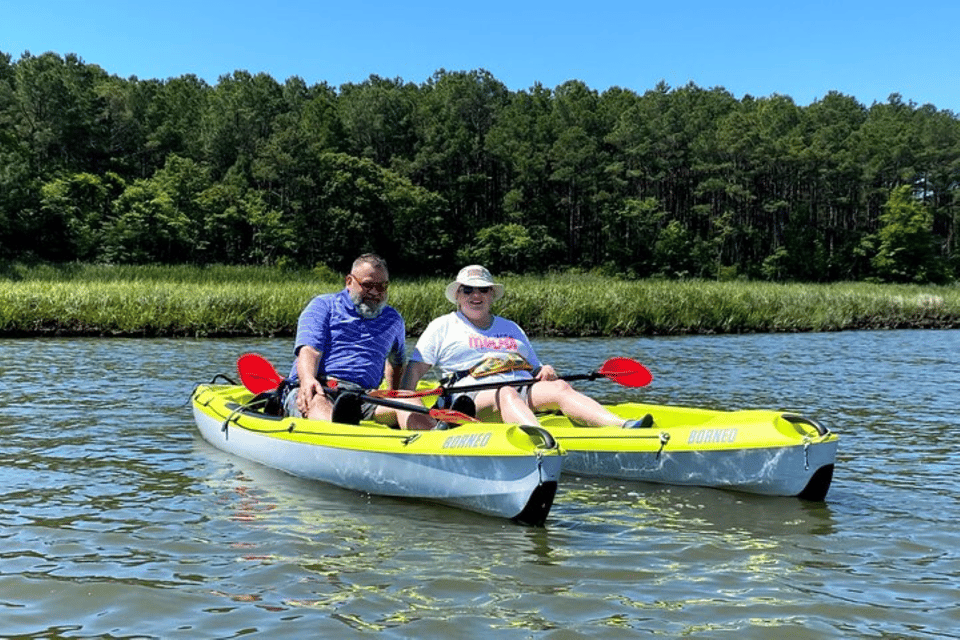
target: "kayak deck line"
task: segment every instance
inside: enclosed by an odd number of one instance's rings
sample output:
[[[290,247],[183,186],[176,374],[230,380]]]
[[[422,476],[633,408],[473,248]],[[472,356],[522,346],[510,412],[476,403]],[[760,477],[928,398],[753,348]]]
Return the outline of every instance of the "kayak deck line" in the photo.
[[[274,420],[279,422],[290,421],[286,427],[277,429],[260,428],[252,425],[238,423],[243,414],[237,413],[227,417],[224,422],[224,428],[231,423],[234,427],[253,432],[265,434],[295,433],[300,435],[324,437],[329,436],[335,436],[339,438],[355,438],[360,439],[383,438],[405,441],[410,441],[415,434],[405,433],[399,433],[394,429],[385,428],[383,433],[351,433],[343,431],[321,431],[304,428],[291,418],[281,418],[267,417],[263,419]],[[356,425],[342,425],[349,428]]]
[[[225,416],[214,407],[210,407],[211,397],[204,402],[198,400],[203,406],[208,407],[222,418],[224,432],[231,423],[234,427],[257,433],[266,434],[294,433],[311,436],[328,436],[357,438],[361,439],[376,438],[385,438],[403,441],[407,444],[417,439],[419,433],[403,432],[385,425],[380,425],[373,423],[362,425],[375,428],[382,428],[383,433],[351,433],[347,431],[317,431],[299,426],[297,420],[288,416],[273,416],[256,412],[257,404],[253,403],[242,404],[234,402],[227,402],[223,404],[231,412]],[[256,413],[257,420],[283,422],[289,423],[284,427],[274,429],[258,427],[248,424],[240,424],[241,417],[248,412]],[[360,425],[352,425],[344,424],[340,426],[355,428]],[[310,421],[318,424],[323,421]]]

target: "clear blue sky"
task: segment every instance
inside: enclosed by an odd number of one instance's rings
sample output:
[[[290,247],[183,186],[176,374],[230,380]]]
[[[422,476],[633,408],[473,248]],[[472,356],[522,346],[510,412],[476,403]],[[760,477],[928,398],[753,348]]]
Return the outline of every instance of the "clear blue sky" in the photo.
[[[0,50],[18,60],[22,53],[73,53],[117,76],[164,79],[193,73],[214,85],[220,76],[238,70],[267,73],[280,82],[297,75],[309,84],[362,82],[372,74],[422,84],[441,68],[451,71],[486,69],[511,90],[524,90],[539,82],[550,89],[574,78],[601,92],[615,85],[642,93],[663,80],[673,88],[692,82],[703,88],[724,87],[736,97],[784,94],[805,106],[835,89],[868,106],[898,92],[906,100],[960,113],[960,1],[820,0],[713,0],[709,1],[619,0],[481,0],[477,2],[426,0],[259,0],[159,0],[0,0]]]

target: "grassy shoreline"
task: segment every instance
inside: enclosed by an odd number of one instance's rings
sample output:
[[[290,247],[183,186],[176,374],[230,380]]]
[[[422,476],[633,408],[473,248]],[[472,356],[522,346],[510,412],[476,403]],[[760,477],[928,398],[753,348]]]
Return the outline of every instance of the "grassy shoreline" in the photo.
[[[623,281],[591,274],[561,274],[542,277],[512,276],[503,278],[508,293],[493,311],[518,322],[532,336],[619,336],[791,332],[908,328],[960,328],[960,286],[879,285],[866,283],[782,284],[759,282],[666,281],[660,280]],[[293,335],[300,310],[315,295],[342,289],[342,279],[327,272],[289,272],[257,267],[108,267],[72,265],[68,267],[7,267],[0,276],[0,337],[52,336],[231,337]],[[391,302],[405,317],[410,335],[419,335],[431,319],[453,309],[441,293],[448,279],[392,282]]]

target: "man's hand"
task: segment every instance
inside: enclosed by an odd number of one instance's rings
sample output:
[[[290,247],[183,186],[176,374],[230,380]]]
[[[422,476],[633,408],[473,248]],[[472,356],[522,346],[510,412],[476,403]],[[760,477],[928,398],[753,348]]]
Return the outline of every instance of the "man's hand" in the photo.
[[[311,404],[316,396],[323,393],[322,384],[315,378],[308,380],[301,379],[296,402],[299,409],[302,415],[308,415]]]

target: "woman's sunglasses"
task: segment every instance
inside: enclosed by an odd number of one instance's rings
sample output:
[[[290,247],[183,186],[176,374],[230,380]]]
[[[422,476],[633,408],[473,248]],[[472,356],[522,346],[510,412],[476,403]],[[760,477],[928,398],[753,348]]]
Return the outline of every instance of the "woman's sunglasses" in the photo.
[[[468,296],[473,294],[475,290],[476,291],[482,294],[486,294],[490,292],[492,288],[489,286],[477,287],[462,285],[460,289],[463,294]]]

